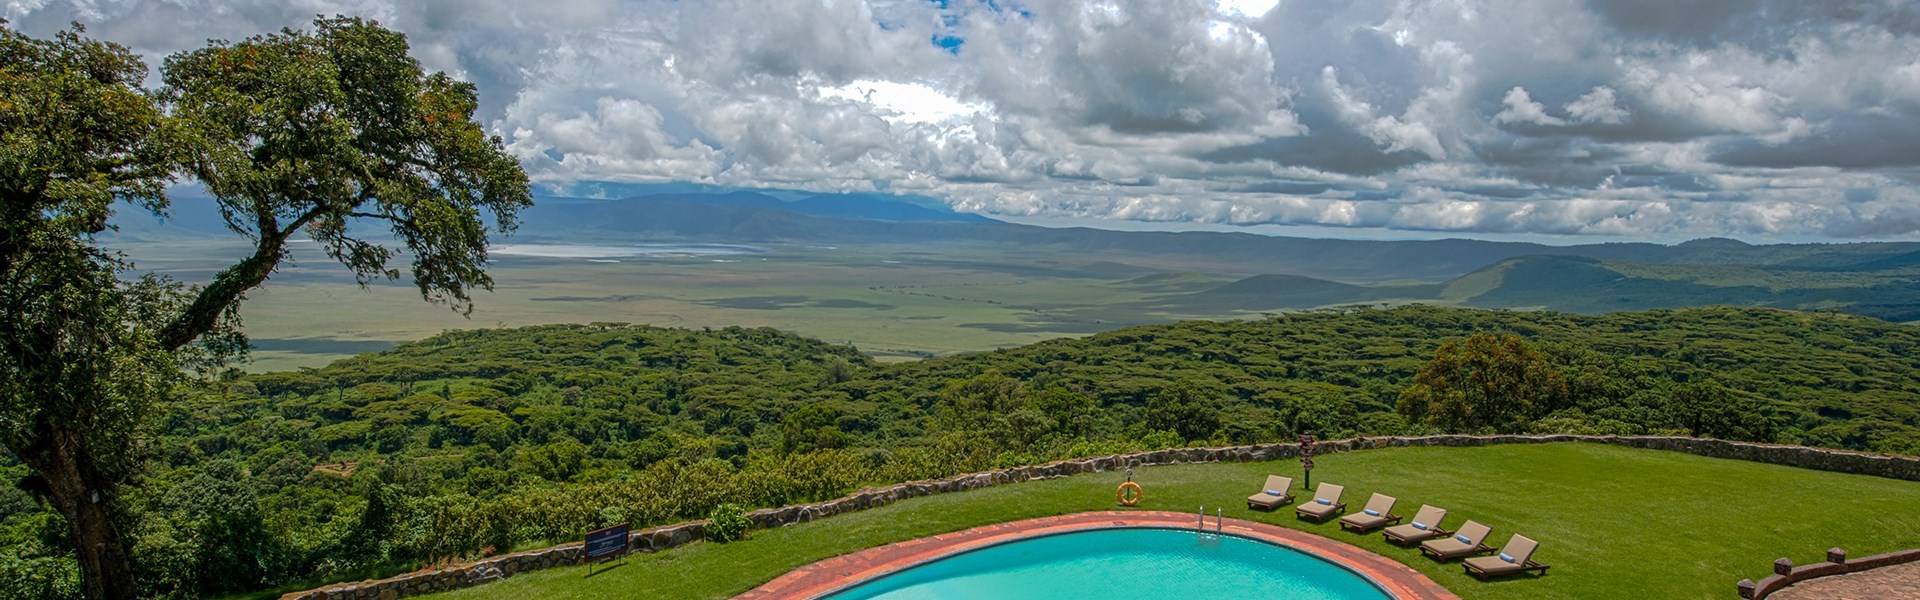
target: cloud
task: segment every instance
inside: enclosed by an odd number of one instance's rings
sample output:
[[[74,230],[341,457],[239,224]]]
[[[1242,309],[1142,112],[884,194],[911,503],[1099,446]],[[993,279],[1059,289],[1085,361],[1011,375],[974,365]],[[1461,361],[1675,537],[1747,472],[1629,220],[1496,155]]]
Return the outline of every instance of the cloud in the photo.
[[[1556,126],[1565,124],[1565,120],[1548,115],[1544,105],[1533,100],[1524,87],[1516,86],[1509,91],[1502,100],[1505,109],[1493,117],[1495,122],[1505,124],[1515,123],[1548,126]]]
[[[153,59],[218,38],[232,39],[307,23],[314,14],[356,13],[406,32],[422,64],[477,83],[482,97],[478,116],[545,186],[677,180],[744,187],[908,191],[946,199],[961,209],[1030,216],[1560,235],[1914,238],[1920,140],[1920,7],[1900,0],[1627,0],[1274,2],[1270,0],[710,0],[548,0],[535,4],[505,0],[10,0],[3,10],[15,27],[43,37],[74,20]]]
[[[1566,110],[1573,121],[1580,123],[1617,125],[1625,122],[1631,113],[1626,109],[1619,106],[1615,90],[1607,86],[1596,86],[1592,91],[1567,105]]]

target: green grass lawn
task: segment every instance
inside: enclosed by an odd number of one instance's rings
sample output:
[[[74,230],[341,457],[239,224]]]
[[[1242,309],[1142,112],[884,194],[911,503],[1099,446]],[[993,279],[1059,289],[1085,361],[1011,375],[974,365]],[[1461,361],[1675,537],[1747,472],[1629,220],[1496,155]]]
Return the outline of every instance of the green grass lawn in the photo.
[[[1920,546],[1920,483],[1601,445],[1572,443],[1471,448],[1400,448],[1317,457],[1315,480],[1345,484],[1351,508],[1376,491],[1399,497],[1396,513],[1409,517],[1423,502],[1450,508],[1449,529],[1471,518],[1493,526],[1495,545],[1517,531],[1542,542],[1535,559],[1554,566],[1545,577],[1524,576],[1484,583],[1465,576],[1457,562],[1443,565],[1381,541],[1379,535],[1342,532],[1334,522],[1318,525],[1294,520],[1290,509],[1269,514],[1247,511],[1242,500],[1270,473],[1298,475],[1298,462],[1184,465],[1137,469],[1136,476],[1148,494],[1140,509],[1186,511],[1224,506],[1227,516],[1296,528],[1358,545],[1413,566],[1465,598],[1731,598],[1737,579],[1767,575],[1772,560],[1783,555],[1807,563],[1837,545],[1855,557]],[[1122,475],[1101,473],[914,499],[881,508],[753,534],[749,540],[726,544],[704,542],[653,554],[635,554],[623,564],[587,577],[584,566],[521,574],[502,582],[439,595],[446,598],[513,598],[520,600],[575,598],[727,598],[810,562],[882,544],[1010,520],[1114,508],[1113,489]]]

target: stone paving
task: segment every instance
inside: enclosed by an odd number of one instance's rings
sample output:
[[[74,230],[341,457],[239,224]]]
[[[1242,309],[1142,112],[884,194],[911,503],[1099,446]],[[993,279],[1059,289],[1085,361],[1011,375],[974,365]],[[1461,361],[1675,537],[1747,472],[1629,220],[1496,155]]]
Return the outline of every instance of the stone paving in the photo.
[[[734,600],[789,599],[814,599],[859,583],[952,555],[1023,538],[1075,531],[1128,527],[1193,528],[1197,519],[1194,514],[1153,511],[1107,511],[1082,513],[990,525],[967,530],[901,542],[839,556],[804,566],[739,596]],[[1303,551],[1363,573],[1400,600],[1460,600],[1454,594],[1408,566],[1344,542],[1278,526],[1236,519],[1226,519],[1222,525],[1225,532]]]
[[[1875,600],[1920,599],[1920,562],[1878,568],[1856,573],[1823,577],[1800,582],[1768,596],[1769,600]]]

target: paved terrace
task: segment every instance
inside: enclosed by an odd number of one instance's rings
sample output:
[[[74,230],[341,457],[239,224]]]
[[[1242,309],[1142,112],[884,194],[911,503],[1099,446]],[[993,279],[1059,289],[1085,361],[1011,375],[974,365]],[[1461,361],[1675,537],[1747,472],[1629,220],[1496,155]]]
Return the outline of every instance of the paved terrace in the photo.
[[[1794,584],[1769,596],[1769,600],[1884,600],[1902,598],[1920,598],[1920,562],[1873,569],[1856,573],[1818,578]]]

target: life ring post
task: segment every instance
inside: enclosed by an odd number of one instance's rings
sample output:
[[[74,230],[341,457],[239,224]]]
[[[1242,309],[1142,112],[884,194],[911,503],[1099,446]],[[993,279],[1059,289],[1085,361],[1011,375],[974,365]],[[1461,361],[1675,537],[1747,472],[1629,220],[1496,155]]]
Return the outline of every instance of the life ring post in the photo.
[[[1130,507],[1135,506],[1144,498],[1144,493],[1140,485],[1132,481],[1126,481],[1121,484],[1116,492],[1116,498],[1121,505]]]

